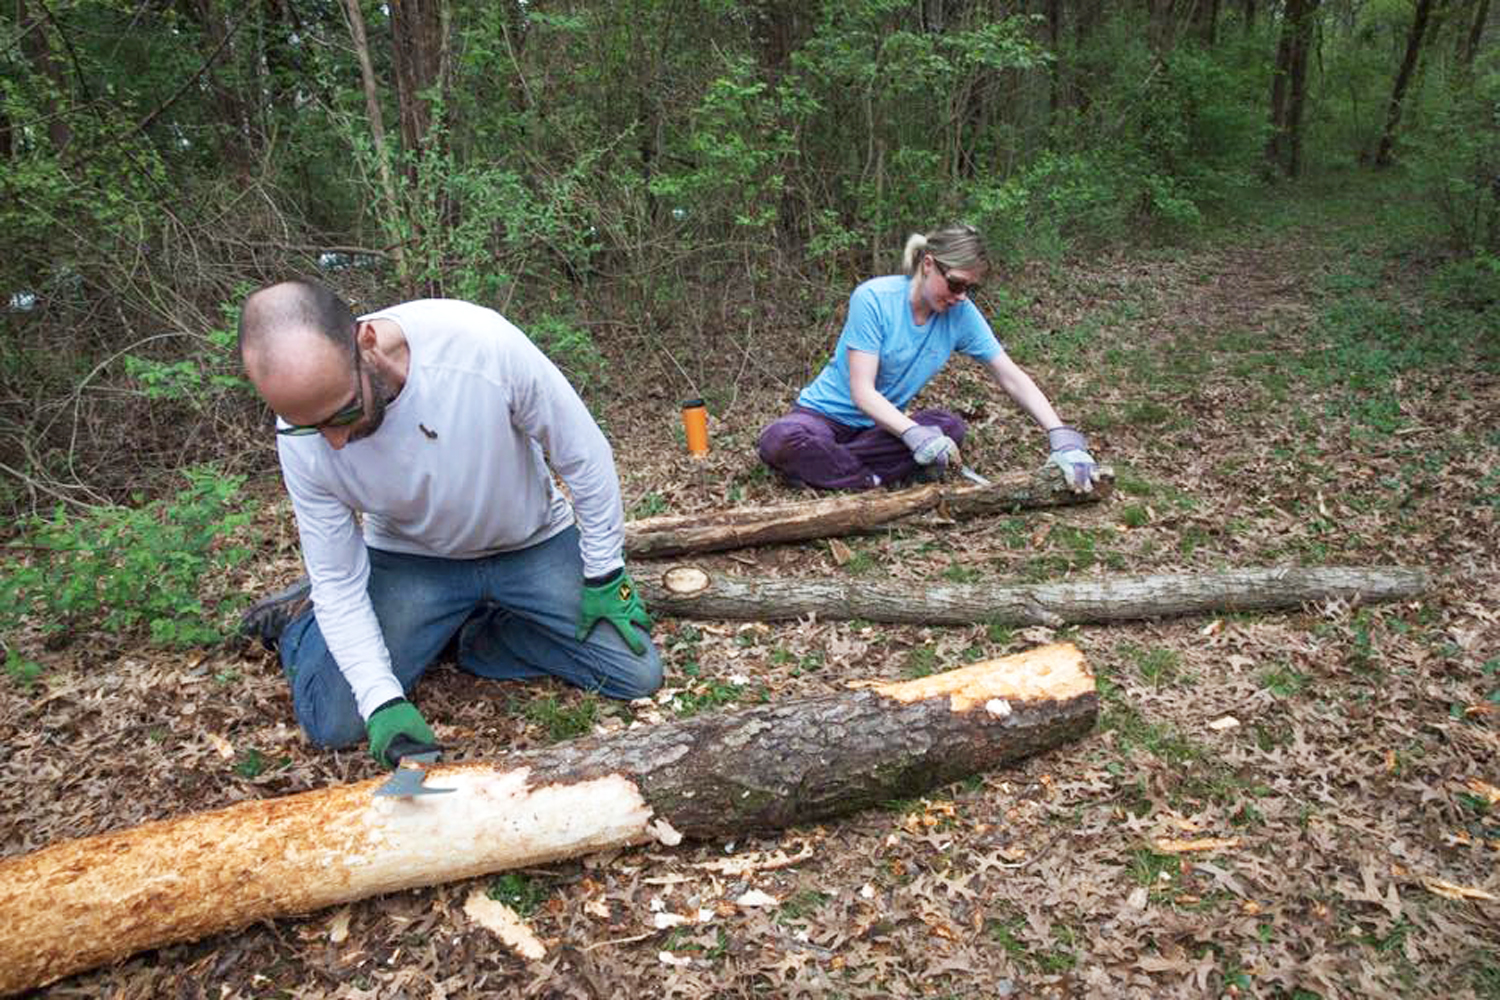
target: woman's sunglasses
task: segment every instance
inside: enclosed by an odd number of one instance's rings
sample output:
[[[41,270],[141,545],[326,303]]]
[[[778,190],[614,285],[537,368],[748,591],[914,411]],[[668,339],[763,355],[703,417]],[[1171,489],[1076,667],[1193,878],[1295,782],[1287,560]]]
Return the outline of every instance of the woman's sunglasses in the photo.
[[[933,263],[946,282],[949,292],[954,295],[972,295],[980,290],[981,284],[976,281],[969,281],[949,276],[950,268],[939,261],[934,256]]]

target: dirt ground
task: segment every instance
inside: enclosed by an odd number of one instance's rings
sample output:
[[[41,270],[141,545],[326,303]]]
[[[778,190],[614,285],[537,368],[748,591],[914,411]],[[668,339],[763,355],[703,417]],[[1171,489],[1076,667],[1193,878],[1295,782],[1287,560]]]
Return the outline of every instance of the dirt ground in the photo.
[[[1436,582],[1419,600],[1359,608],[1335,601],[1291,610],[1063,628],[888,626],[855,621],[768,623],[660,621],[655,634],[668,662],[667,690],[651,706],[612,706],[550,683],[496,685],[438,666],[414,696],[458,758],[495,758],[575,732],[838,689],[852,680],[908,678],[1066,638],[1079,645],[1100,682],[1101,717],[1092,735],[1016,766],[834,822],[733,841],[625,851],[366,901],[150,952],[36,992],[46,998],[869,997],[1500,997],[1500,544],[1500,332],[1463,326],[1473,303],[1435,313],[1429,262],[1353,246],[1341,231],[1259,229],[1207,248],[1074,262],[1013,275],[1007,298],[986,300],[1001,338],[1120,477],[1107,503],[956,523],[923,517],[859,538],[723,553],[701,561],[729,573],[973,583],[1105,578],[1116,574],[1292,565],[1425,566]],[[85,638],[50,654],[41,689],[0,689],[0,854],[10,858],[63,839],[376,775],[364,752],[320,753],[299,736],[276,662],[259,652],[101,653]],[[755,432],[783,410],[836,329],[791,340],[726,333],[719,348],[743,353],[743,374],[710,397],[714,453],[700,468],[682,454],[675,385],[689,352],[663,349],[638,365],[604,409],[631,517],[790,499],[754,462]],[[1044,436],[960,358],[922,397],[961,410],[972,425],[964,455],[983,473],[1024,469],[1043,460]],[[271,480],[249,589],[277,586],[298,573],[290,514]],[[476,888],[509,901],[547,948],[541,960],[521,959],[463,911]],[[730,857],[752,862],[740,875],[713,864]],[[737,904],[752,889],[770,904]]]

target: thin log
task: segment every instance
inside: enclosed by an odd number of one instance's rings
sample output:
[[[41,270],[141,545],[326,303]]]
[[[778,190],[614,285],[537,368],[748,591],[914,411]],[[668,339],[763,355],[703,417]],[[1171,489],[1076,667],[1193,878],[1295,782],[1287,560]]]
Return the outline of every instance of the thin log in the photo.
[[[1431,580],[1424,570],[1399,567],[1341,567],[1254,569],[1130,576],[1030,585],[991,585],[747,577],[711,573],[699,567],[680,566],[636,583],[652,612],[691,618],[750,620],[790,619],[807,617],[915,624],[959,624],[985,622],[1019,626],[1109,622],[1222,612],[1284,609],[1327,600],[1367,603],[1406,599],[1424,592]]]
[[[1095,683],[1076,647],[1058,644],[904,683],[887,684],[689,719],[483,762],[438,765],[429,771],[428,785],[457,789],[449,794],[400,799],[371,797],[381,779],[231,807],[72,841],[0,862],[0,995],[25,990],[148,949],[199,938],[277,916],[301,914],[363,898],[657,840],[671,845],[684,836],[718,838],[825,819],[929,790],[1081,737],[1092,728],[1099,708]]]
[[[1101,477],[1091,493],[1077,494],[1068,489],[1059,471],[1050,466],[1034,471],[1011,474],[994,479],[988,487],[957,480],[892,491],[878,490],[834,496],[816,500],[759,507],[748,507],[703,514],[666,515],[629,521],[625,527],[625,553],[632,558],[656,558],[866,532],[903,517],[940,508],[955,518],[1097,502],[1109,496],[1114,486],[1113,468],[1100,466]]]

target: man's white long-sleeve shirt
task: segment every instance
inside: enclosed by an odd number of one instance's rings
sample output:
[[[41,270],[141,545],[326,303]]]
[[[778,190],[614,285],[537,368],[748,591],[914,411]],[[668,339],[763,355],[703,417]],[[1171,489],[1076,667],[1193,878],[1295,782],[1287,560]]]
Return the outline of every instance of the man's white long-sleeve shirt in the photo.
[[[321,435],[279,436],[278,449],[285,483],[293,502],[318,625],[365,718],[383,702],[403,695],[367,593],[370,562],[365,547],[462,560],[534,546],[568,527],[575,512],[553,482],[547,462],[569,487],[577,512],[585,576],[603,575],[623,564],[623,511],[611,447],[570,383],[524,334],[494,311],[456,300],[417,300],[360,318],[393,322],[403,331],[410,356],[406,381],[374,434],[334,450]],[[362,534],[354,512],[363,514]]]

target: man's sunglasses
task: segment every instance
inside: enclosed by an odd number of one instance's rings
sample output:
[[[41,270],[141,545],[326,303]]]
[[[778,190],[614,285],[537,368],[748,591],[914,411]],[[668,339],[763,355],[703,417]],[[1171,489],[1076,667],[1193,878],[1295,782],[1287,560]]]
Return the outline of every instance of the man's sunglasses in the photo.
[[[350,402],[323,421],[312,425],[289,424],[285,427],[278,427],[276,434],[288,436],[305,436],[319,433],[323,429],[347,426],[359,421],[365,414],[364,392],[359,353],[357,348],[354,355],[354,369],[358,386],[357,390]]]
[[[364,414],[364,404],[360,394],[356,394],[347,405],[322,422],[311,425],[302,425],[290,424],[285,427],[278,427],[276,431],[277,435],[296,436],[303,436],[315,434],[326,428],[343,427],[357,422]]]
[[[972,295],[981,290],[981,284],[976,281],[968,281],[959,278],[949,277],[950,268],[933,257],[933,263],[945,280],[950,293],[954,295]]]

